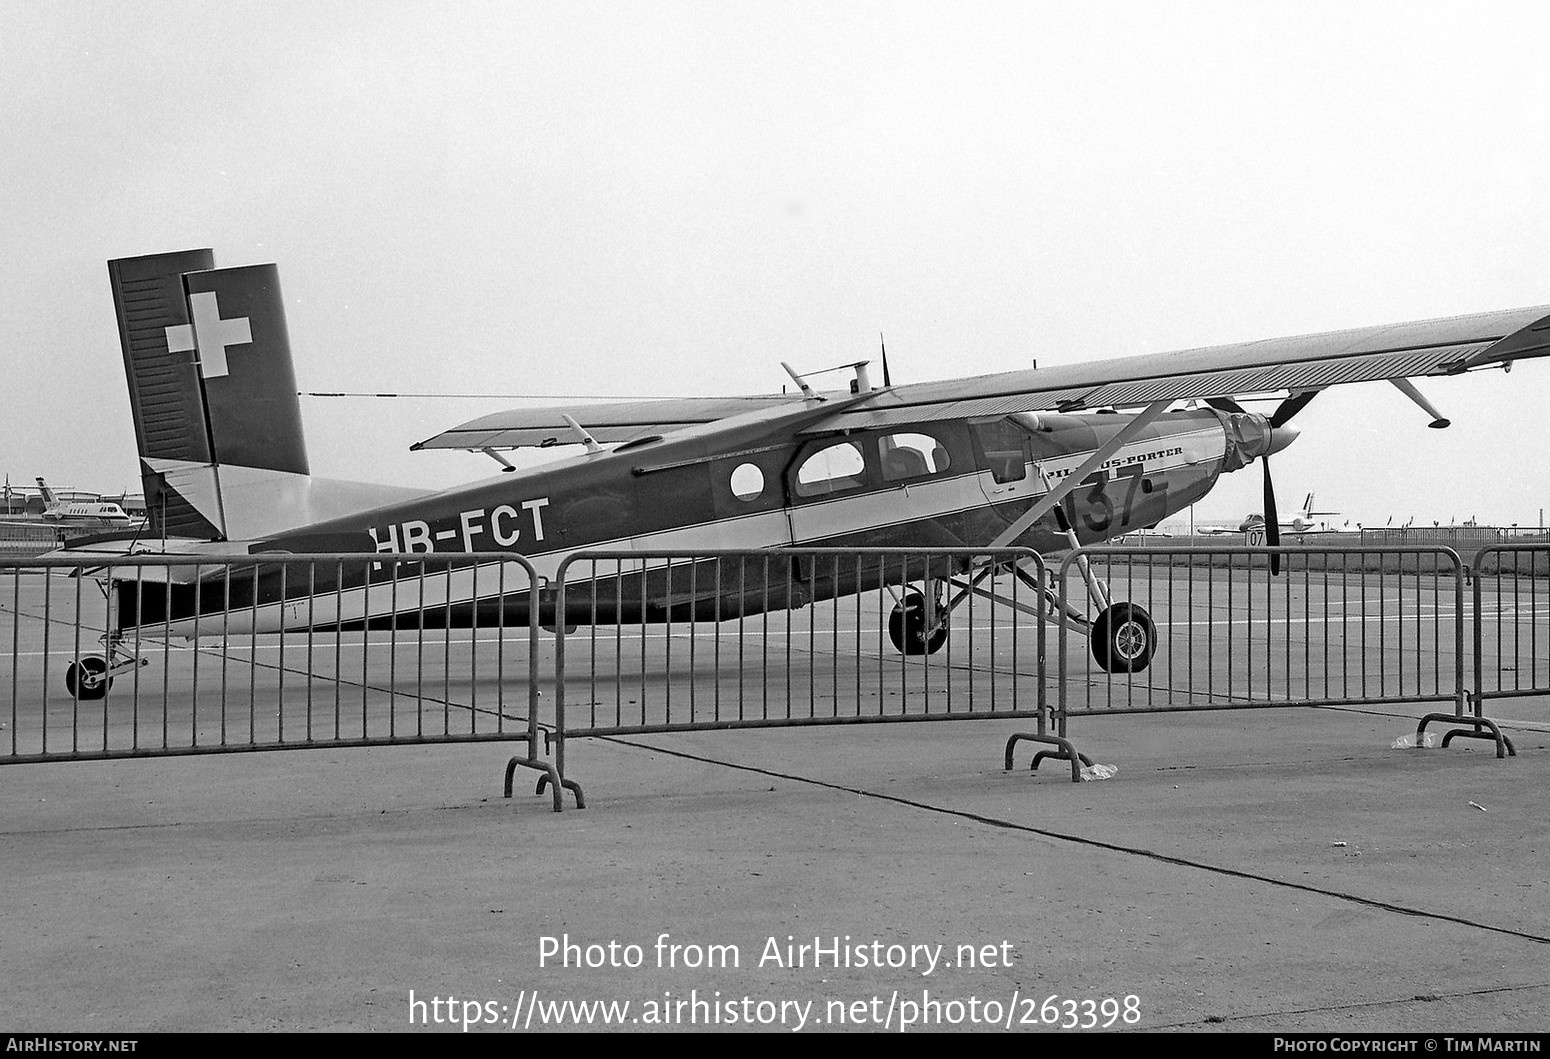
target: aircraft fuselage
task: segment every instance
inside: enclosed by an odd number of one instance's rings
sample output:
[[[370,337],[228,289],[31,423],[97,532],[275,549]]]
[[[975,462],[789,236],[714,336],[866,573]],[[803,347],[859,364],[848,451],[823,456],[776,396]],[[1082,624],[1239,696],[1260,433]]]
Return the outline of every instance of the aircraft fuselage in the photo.
[[[1093,413],[905,423],[843,433],[804,434],[802,426],[830,409],[773,409],[664,439],[642,441],[498,477],[253,543],[252,553],[407,552],[443,557],[504,551],[526,557],[544,583],[553,582],[565,557],[582,550],[664,550],[690,555],[709,549],[1028,547],[1046,553],[1070,548],[1070,539],[1053,510],[1008,541],[1007,529],[1131,420],[1131,415]],[[306,580],[261,566],[257,577],[195,587],[175,584],[167,595],[147,587],[144,600],[121,588],[122,628],[229,610],[227,629],[414,624],[516,623],[527,619],[526,578],[505,581],[518,590],[492,593],[495,579],[486,572],[481,586],[471,573],[435,599],[407,586],[441,564],[399,560],[320,567]],[[1158,522],[1203,497],[1230,462],[1234,433],[1225,413],[1204,409],[1166,413],[1083,477],[1058,506],[1079,543],[1090,545]],[[703,578],[692,591],[677,583],[571,592],[565,621],[593,623],[746,614],[903,580],[907,573],[857,567],[822,573],[793,562],[774,575],[774,591],[768,569],[746,587],[735,577]],[[546,623],[555,621],[552,592],[541,605]],[[391,594],[379,586],[395,579],[403,588]],[[306,607],[285,601],[315,595]]]

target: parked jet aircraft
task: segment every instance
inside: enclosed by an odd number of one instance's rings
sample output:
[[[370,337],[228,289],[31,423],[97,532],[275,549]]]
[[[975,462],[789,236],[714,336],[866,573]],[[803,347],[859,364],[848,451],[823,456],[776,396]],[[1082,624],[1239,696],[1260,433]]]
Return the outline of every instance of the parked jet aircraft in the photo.
[[[1326,524],[1322,526],[1315,520],[1317,516],[1336,515],[1336,511],[1317,511],[1313,509],[1314,493],[1308,493],[1301,510],[1289,521],[1279,522],[1279,529],[1300,537],[1308,534],[1334,532]],[[1202,526],[1197,528],[1197,532],[1203,535],[1246,534],[1258,532],[1263,533],[1266,529],[1265,515],[1255,513],[1233,526]]]
[[[198,250],[109,262],[153,536],[133,550],[230,555],[324,552],[463,554],[496,550],[522,554],[545,579],[579,549],[792,549],[806,546],[1031,547],[1047,554],[1156,524],[1207,494],[1220,475],[1261,461],[1268,524],[1278,528],[1268,458],[1296,438],[1288,421],[1325,386],[1391,380],[1442,422],[1407,379],[1458,374],[1550,354],[1550,305],[906,386],[873,386],[864,361],[847,391],[820,393],[788,366],[801,392],[748,398],[690,398],[518,410],[482,417],[412,446],[488,452],[575,442],[585,453],[436,493],[311,477],[275,266],[215,269],[212,251]],[[84,658],[66,674],[72,694],[100,697],[114,672],[134,666],[119,638],[136,625],[192,636],[195,617],[219,613],[227,631],[521,622],[535,603],[527,591],[475,600],[473,560],[434,601],[411,590],[418,566],[363,560],[300,582],[258,562],[259,576],[238,583],[170,565],[114,583],[119,619],[106,657]],[[1090,635],[1096,660],[1114,672],[1143,670],[1157,647],[1151,617],[1089,578],[1094,615],[1056,608],[1056,594],[1022,569],[939,565],[904,589],[889,626],[894,644],[907,653],[935,652],[946,639],[952,606],[1000,571],[1032,583],[1056,618]],[[658,581],[621,595],[573,602],[563,615],[541,590],[536,603],[545,624],[721,618],[877,587],[877,569],[828,578],[793,559],[790,598],[729,578],[700,577],[696,591]],[[1287,393],[1269,415],[1245,410],[1238,398]],[[67,554],[111,556],[127,550],[99,543]],[[375,587],[399,575],[400,592]],[[1208,407],[1175,408],[1205,398]]]
[[[1288,522],[1281,523],[1279,528],[1299,536],[1316,533],[1333,532],[1327,522],[1317,521],[1322,516],[1332,516],[1340,513],[1335,511],[1322,511],[1314,509],[1314,494],[1310,492],[1306,497],[1301,510]],[[1263,526],[1264,515],[1251,516],[1251,521],[1256,517]]]
[[[121,528],[136,525],[140,521],[127,513],[120,504],[106,501],[67,501],[58,499],[42,477],[36,477],[45,506],[43,518],[62,525],[109,528]]]
[[[57,497],[42,477],[36,477],[43,506],[42,512],[10,518],[0,517],[0,525],[29,527],[72,528],[87,532],[132,528],[143,524],[144,520],[131,515],[118,503],[98,500],[91,501],[63,500]],[[8,478],[5,484],[5,507],[0,516],[10,515],[14,504]]]

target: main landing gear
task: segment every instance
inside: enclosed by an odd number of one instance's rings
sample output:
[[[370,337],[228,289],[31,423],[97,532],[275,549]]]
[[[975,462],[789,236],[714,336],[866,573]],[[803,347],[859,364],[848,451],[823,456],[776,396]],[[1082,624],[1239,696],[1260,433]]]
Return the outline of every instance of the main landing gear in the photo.
[[[906,655],[934,654],[946,643],[949,631],[948,613],[942,606],[939,590],[933,585],[934,594],[932,606],[928,607],[926,596],[918,591],[907,592],[891,612],[888,624],[889,636],[896,649]]]
[[[67,690],[73,697],[83,700],[93,700],[103,698],[113,679],[108,674],[108,662],[100,655],[89,655],[69,664],[66,670],[64,679]]]
[[[1092,623],[1089,631],[1093,655],[1100,667],[1109,672],[1136,672],[1146,669],[1157,649],[1157,633],[1155,623],[1144,609],[1132,603],[1122,602],[1103,609]]]
[[[83,701],[102,699],[112,685],[115,676],[149,664],[149,659],[135,657],[122,647],[120,633],[110,633],[102,637],[106,655],[84,655],[67,666],[64,677],[66,689],[73,698]]]
[[[1133,673],[1145,670],[1156,653],[1158,641],[1157,627],[1147,611],[1135,603],[1110,601],[1107,586],[1092,574],[1084,558],[1078,560],[1097,617],[1091,618],[1062,600],[1053,582],[1044,583],[1017,564],[990,564],[966,576],[930,579],[924,585],[924,591],[911,588],[903,594],[888,618],[889,637],[897,650],[906,655],[926,655],[938,652],[948,640],[950,615],[969,595],[977,595],[1035,616],[1045,616],[1089,637],[1094,660],[1102,670],[1113,673]],[[1038,594],[1039,607],[982,587],[992,575],[1009,571]],[[956,590],[949,598],[943,590]]]

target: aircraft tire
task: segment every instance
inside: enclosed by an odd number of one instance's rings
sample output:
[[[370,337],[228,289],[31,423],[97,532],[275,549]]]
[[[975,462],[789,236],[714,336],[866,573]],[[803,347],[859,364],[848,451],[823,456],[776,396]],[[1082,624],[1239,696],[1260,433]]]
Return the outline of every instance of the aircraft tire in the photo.
[[[1155,623],[1144,609],[1132,603],[1122,602],[1114,604],[1099,614],[1091,628],[1091,650],[1099,666],[1107,672],[1139,672],[1147,668],[1157,649],[1157,633]]]
[[[71,663],[67,668],[65,675],[65,682],[67,689],[72,696],[80,700],[94,700],[103,698],[112,683],[112,676],[107,676],[108,666],[106,660],[100,656],[84,656],[76,663]]]
[[[889,617],[888,628],[891,641],[903,655],[935,654],[946,642],[949,630],[945,619],[929,638],[925,635],[925,597],[917,591],[905,594],[901,603],[895,606]]]

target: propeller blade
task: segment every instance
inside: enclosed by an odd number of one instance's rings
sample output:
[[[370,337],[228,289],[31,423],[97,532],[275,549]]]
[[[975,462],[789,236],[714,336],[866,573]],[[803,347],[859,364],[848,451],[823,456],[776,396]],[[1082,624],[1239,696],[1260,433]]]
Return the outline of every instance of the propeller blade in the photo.
[[[891,377],[887,360],[885,344],[882,333],[880,331],[880,345],[882,366],[884,383],[885,388],[891,386]]]
[[[1264,469],[1264,501],[1266,536],[1266,543],[1273,548],[1280,546],[1279,522],[1275,502],[1275,497],[1268,456],[1260,458]],[[1278,575],[1280,571],[1280,557],[1278,552],[1272,552],[1270,556],[1270,567],[1272,574]]]
[[[1315,389],[1294,394],[1281,403],[1270,418],[1270,424],[1273,428],[1282,426],[1311,401],[1320,392]]]
[[[1224,411],[1234,413],[1243,413],[1245,410],[1231,398],[1227,397],[1217,397],[1215,398],[1208,398],[1204,401],[1207,405],[1220,411]]]

